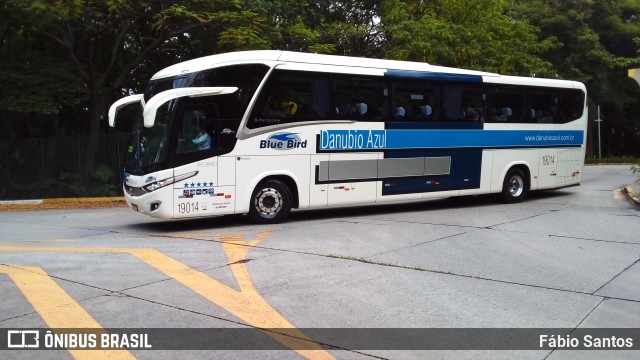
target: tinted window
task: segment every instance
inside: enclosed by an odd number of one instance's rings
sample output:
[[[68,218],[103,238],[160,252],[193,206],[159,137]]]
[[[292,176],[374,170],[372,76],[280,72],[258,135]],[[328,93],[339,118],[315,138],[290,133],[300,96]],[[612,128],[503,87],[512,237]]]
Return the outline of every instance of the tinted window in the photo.
[[[585,96],[583,92],[579,90],[561,90],[558,95],[558,104],[559,116],[558,120],[560,123],[564,123],[579,119],[583,115],[585,99]]]
[[[161,92],[172,89],[185,87],[188,79],[185,77],[176,77],[178,78],[160,79],[162,80],[151,81],[147,87],[144,93],[144,97],[145,101],[149,101],[150,98]]]
[[[177,136],[178,140],[176,151],[179,154],[191,152],[202,151],[213,149],[215,145],[213,139],[217,108],[216,104],[211,104],[191,105],[185,106],[178,124],[178,132]]]
[[[526,91],[522,88],[500,87],[494,87],[491,92],[491,101],[489,109],[489,113],[485,122],[521,122],[526,118],[525,107],[525,101]]]
[[[438,90],[440,84],[428,81],[405,81],[395,80],[392,83],[393,90],[392,113],[392,120],[401,121],[430,121],[434,119],[434,115],[438,109]]]
[[[584,93],[579,90],[548,88],[529,88],[529,109],[525,121],[532,123],[566,123],[578,119],[583,115],[584,107]]]
[[[232,97],[225,97],[224,102],[224,106],[219,106],[219,117],[225,119],[235,119],[239,120],[243,117],[248,105],[254,94],[257,88],[266,74],[269,68],[265,65],[248,64],[246,65],[237,65],[211,69],[200,72],[194,78],[192,86],[197,87],[237,87],[238,91],[235,92]]]
[[[387,120],[389,112],[388,105],[388,91],[385,79],[380,78],[361,76],[337,76],[334,82],[334,101],[335,107],[334,111],[336,119],[383,121]]]
[[[483,120],[484,104],[484,98],[481,85],[467,85],[445,84],[443,88],[442,99],[442,111],[440,117],[442,121],[467,122],[479,122]]]
[[[331,118],[330,110],[329,75],[306,72],[296,72],[281,70],[275,70],[259,96],[248,123],[248,128],[255,128],[278,124],[327,119]]]
[[[553,92],[548,89],[535,89],[530,92],[530,107],[527,119],[528,122],[537,123],[553,123],[557,122],[558,118],[557,98]]]

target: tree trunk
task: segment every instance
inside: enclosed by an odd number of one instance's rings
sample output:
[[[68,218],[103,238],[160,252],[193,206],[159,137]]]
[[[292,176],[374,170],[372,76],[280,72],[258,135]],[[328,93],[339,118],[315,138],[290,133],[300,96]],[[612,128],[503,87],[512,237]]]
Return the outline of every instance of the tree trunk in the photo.
[[[85,150],[84,158],[80,174],[82,182],[88,185],[92,178],[92,170],[94,169],[95,165],[98,146],[100,123],[103,117],[105,101],[93,88],[90,95],[89,118],[89,131],[87,135],[87,144]]]
[[[48,180],[51,178],[52,170],[54,169],[56,161],[56,155],[57,145],[60,140],[59,128],[60,118],[60,113],[53,115],[50,124],[51,126],[50,137],[46,138],[47,139],[45,143],[46,148],[45,163],[42,167],[43,171],[41,174],[41,180]]]

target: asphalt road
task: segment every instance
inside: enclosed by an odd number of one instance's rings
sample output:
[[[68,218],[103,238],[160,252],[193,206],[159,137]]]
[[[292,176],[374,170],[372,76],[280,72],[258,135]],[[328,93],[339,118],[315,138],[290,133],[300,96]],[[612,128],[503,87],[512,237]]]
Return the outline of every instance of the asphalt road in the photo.
[[[354,359],[387,358],[521,358],[526,359],[639,358],[640,351],[608,350],[562,350],[546,343],[541,349],[481,350],[422,350],[430,340],[443,340],[456,349],[478,349],[498,336],[529,336],[512,328],[539,328],[541,333],[555,329],[634,328],[634,346],[640,346],[640,213],[619,190],[636,179],[627,166],[587,166],[582,186],[532,194],[525,203],[506,205],[489,196],[468,197],[410,204],[294,212],[286,223],[269,227],[253,225],[243,216],[163,222],[123,208],[0,212],[0,346],[9,329],[131,328],[148,330],[155,350],[0,350],[0,359],[134,358],[144,359],[257,358],[278,359],[323,358]],[[247,339],[229,350],[192,350],[213,345],[208,336],[174,330],[178,328],[257,329],[292,328],[291,333],[280,335],[267,332],[221,332],[223,338]],[[498,333],[480,330],[472,335],[481,343],[471,346],[461,332],[448,336],[445,330],[420,331],[445,328],[468,329],[498,328]],[[401,331],[396,328],[418,328],[405,338],[424,336],[424,342],[392,343]],[[159,350],[181,336],[192,336],[194,342],[182,350]],[[351,348],[345,338],[364,334],[370,336],[360,348]],[[387,329],[382,334],[348,329]],[[320,347],[316,342],[342,347],[338,350]],[[243,350],[252,346],[277,350]]]

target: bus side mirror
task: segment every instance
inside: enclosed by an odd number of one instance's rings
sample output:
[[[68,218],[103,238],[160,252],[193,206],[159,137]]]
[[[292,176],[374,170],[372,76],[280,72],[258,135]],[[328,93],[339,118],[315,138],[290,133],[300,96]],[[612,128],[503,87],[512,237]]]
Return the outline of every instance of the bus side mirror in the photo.
[[[112,104],[109,109],[108,115],[109,127],[115,127],[115,120],[117,113],[121,108],[134,103],[139,102],[141,105],[142,109],[144,109],[144,94],[137,94],[122,98]]]
[[[154,125],[158,109],[167,102],[182,97],[189,97],[193,98],[205,96],[220,95],[231,94],[237,91],[238,87],[189,87],[185,88],[180,88],[167,90],[159,93],[154,96],[148,101],[144,107],[143,115],[144,119],[144,126],[148,128]]]

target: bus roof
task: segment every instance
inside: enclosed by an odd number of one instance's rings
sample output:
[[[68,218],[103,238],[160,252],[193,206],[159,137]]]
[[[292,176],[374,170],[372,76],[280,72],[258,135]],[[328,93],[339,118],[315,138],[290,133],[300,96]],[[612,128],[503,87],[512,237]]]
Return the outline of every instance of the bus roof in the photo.
[[[508,76],[493,73],[431,65],[427,63],[393,60],[352,57],[347,56],[316,54],[276,50],[255,50],[224,53],[197,58],[172,65],[156,73],[151,80],[156,80],[204,70],[229,64],[252,63],[261,63],[271,66],[287,67],[291,69],[303,69],[309,71],[325,71],[329,70],[345,73],[372,74],[383,74],[392,69],[395,73],[408,72],[423,72],[443,74],[452,74],[482,78],[484,82],[520,85],[543,86],[552,86],[585,89],[584,84],[574,81],[530,77]]]
[[[216,67],[226,64],[239,63],[263,63],[271,65],[278,64],[300,64],[333,66],[370,69],[387,70],[387,69],[430,72],[462,74],[484,76],[499,76],[499,74],[431,65],[427,63],[354,57],[305,53],[275,50],[258,50],[254,51],[244,51],[225,53],[198,58],[172,65],[158,72],[153,76],[152,80],[176,76]]]

